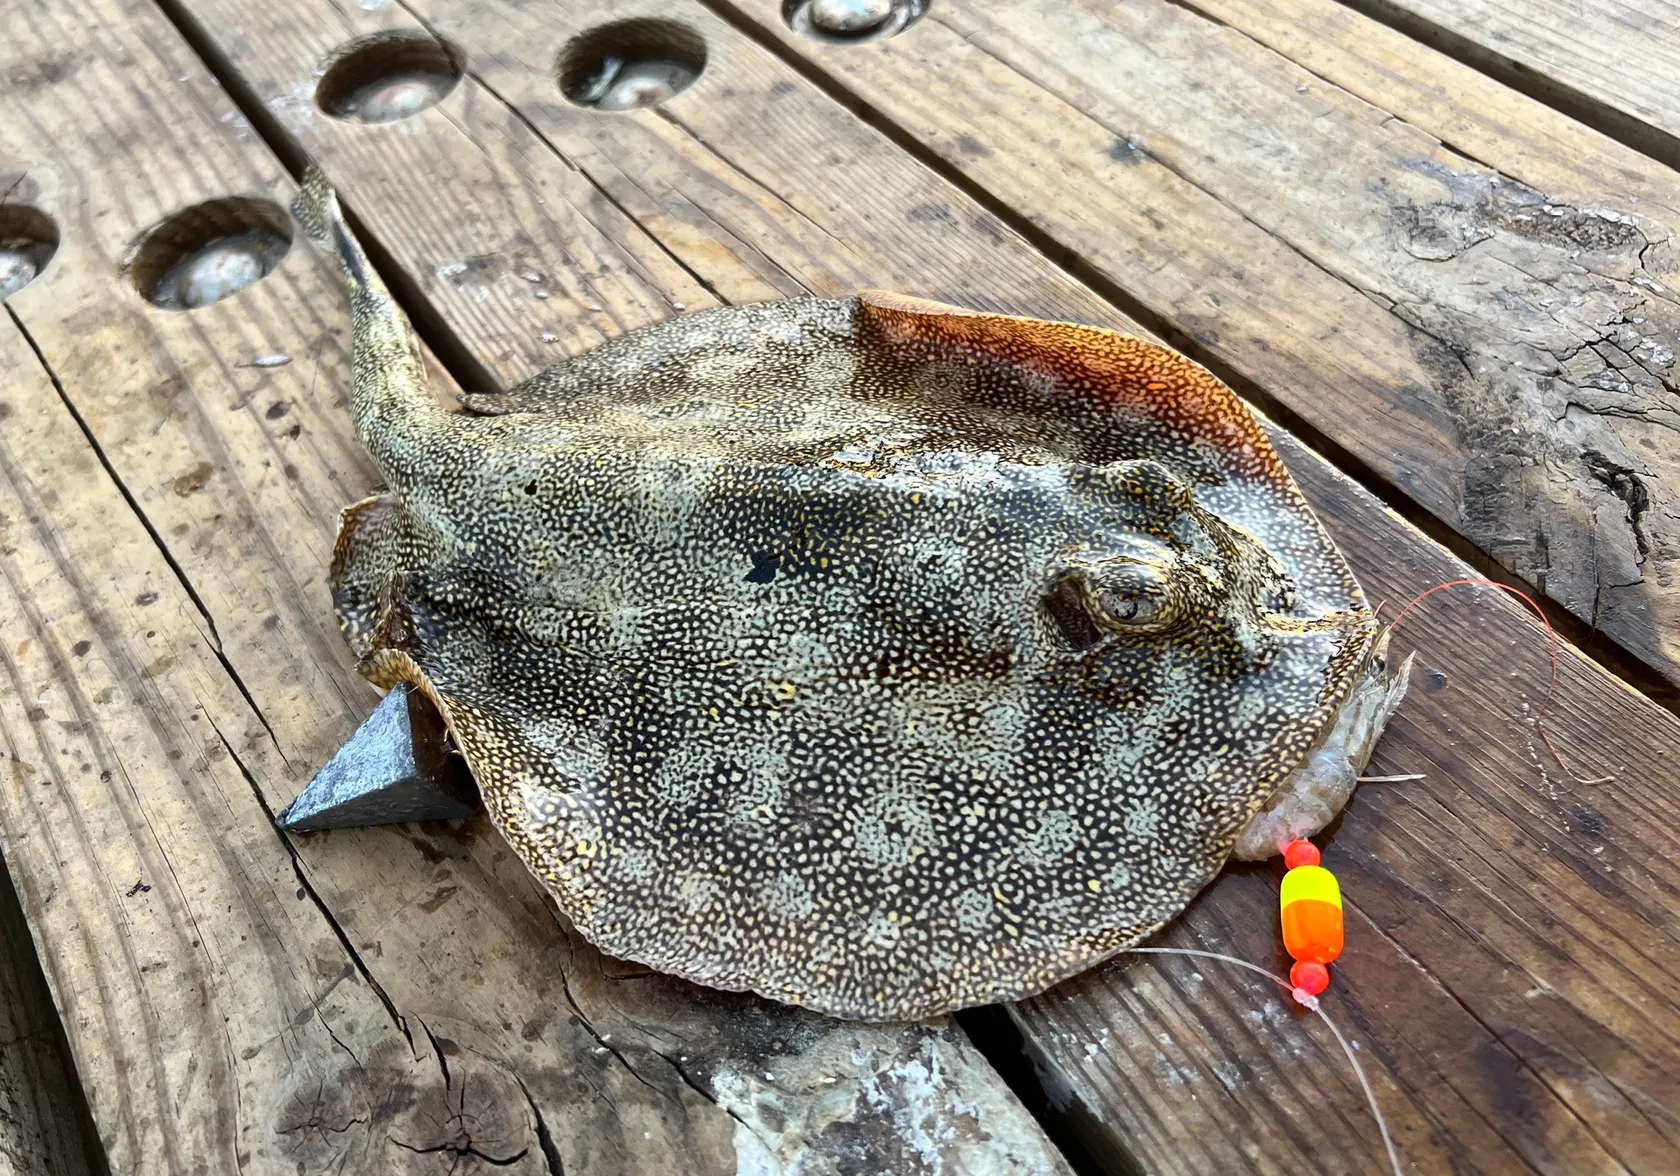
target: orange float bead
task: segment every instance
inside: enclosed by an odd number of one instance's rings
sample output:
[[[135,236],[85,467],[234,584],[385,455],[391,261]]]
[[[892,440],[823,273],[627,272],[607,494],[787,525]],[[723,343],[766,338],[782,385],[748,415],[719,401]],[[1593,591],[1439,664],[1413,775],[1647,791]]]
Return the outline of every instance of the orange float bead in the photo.
[[[1295,849],[1303,842],[1294,842],[1286,852],[1286,861],[1292,856],[1301,863],[1292,867],[1284,877],[1280,894],[1280,915],[1285,948],[1293,959],[1322,965],[1334,961],[1342,953],[1344,942],[1344,922],[1339,886],[1331,872],[1314,863],[1318,857],[1316,849],[1309,856]]]

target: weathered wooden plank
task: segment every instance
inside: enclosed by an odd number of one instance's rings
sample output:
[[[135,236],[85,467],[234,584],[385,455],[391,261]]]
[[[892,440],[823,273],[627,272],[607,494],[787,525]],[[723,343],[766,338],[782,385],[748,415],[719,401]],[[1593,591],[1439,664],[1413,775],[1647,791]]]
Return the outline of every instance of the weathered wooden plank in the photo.
[[[1272,49],[1313,74],[1402,119],[1471,158],[1495,163],[1504,175],[1567,204],[1589,208],[1610,177],[1631,209],[1658,208],[1667,219],[1674,192],[1673,173],[1666,167],[1485,75],[1333,0],[1200,0],[1196,8]],[[1587,649],[1601,648],[1595,635],[1589,635]]]
[[[1668,815],[1680,794],[1672,765],[1680,737],[1672,718],[1574,658],[1556,719],[1563,745],[1595,769],[1602,730],[1642,732],[1619,783],[1579,797],[1541,759],[1529,725],[1544,664],[1537,631],[1504,606],[1460,604],[1407,624],[1445,683],[1426,672],[1383,765],[1429,770],[1430,781],[1360,797],[1334,844],[1380,849],[1385,872],[1333,858],[1366,913],[1334,991],[1336,1015],[1351,1019],[1407,1155],[1422,1171],[1550,1165],[1555,1170],[1620,1170],[1600,1132],[1647,1153],[1673,1138],[1673,1027],[1674,909],[1680,886]],[[466,50],[480,84],[514,105],[516,118],[495,122],[479,96],[439,108],[481,137],[525,119],[538,135],[515,140],[519,183],[543,186],[572,166],[655,234],[706,286],[730,296],[891,283],[936,297],[1120,325],[1126,321],[955,190],[925,174],[777,61],[696,5],[663,5],[658,12],[701,32],[709,48],[706,74],[660,110],[613,117],[576,109],[554,95],[548,73],[556,47],[600,18],[587,6],[436,2],[414,10]],[[1097,1117],[1097,1143],[1116,1164],[1283,1167],[1346,1154],[1357,1171],[1381,1158],[1358,1092],[1321,1035],[1274,1007],[1264,1023],[1282,1026],[1282,1042],[1253,1036],[1247,1016],[1264,991],[1179,983],[1174,966],[1134,961],[1098,972],[1018,1011],[1048,1072]],[[266,5],[259,15],[198,1],[190,7],[260,100],[277,105],[284,131],[324,160],[365,217],[390,216],[388,250],[418,272],[451,261],[401,224],[407,213],[365,206],[383,191],[368,175],[366,130],[329,126],[278,99],[301,88],[326,44],[363,26],[318,30],[320,15],[305,3]],[[1461,568],[1308,452],[1282,439],[1290,464],[1377,596],[1395,600]],[[1240,872],[1218,884],[1184,922],[1184,931],[1264,961],[1275,954],[1266,875]],[[440,320],[484,356],[517,354],[528,343],[513,331],[485,333],[439,289]],[[1163,1033],[1175,1034],[1190,1082],[1175,1084],[1148,1047]],[[429,189],[430,217],[461,202],[465,174]],[[1155,992],[1126,1021],[1101,993]],[[1140,1042],[1131,1052],[1112,1047],[1116,1031]],[[1304,1076],[1277,1060],[1312,1059]],[[1513,658],[1527,655],[1524,678],[1511,679]],[[1248,1076],[1287,1078],[1275,1087]]]
[[[10,770],[0,797],[0,829],[113,1171],[292,1170],[299,1160],[367,1159],[367,1141],[354,1120],[371,1097],[401,1103],[443,1095],[435,1061],[417,1058],[321,912],[308,901],[302,878],[240,769],[239,758],[261,763],[266,732],[215,658],[201,615],[83,437],[21,331],[10,318],[3,322],[5,428],[0,434],[0,513],[5,519],[0,595],[5,686],[0,692],[0,727]],[[48,287],[74,285],[73,266],[91,253],[69,242]],[[40,193],[41,204],[63,214],[75,206],[63,191]],[[358,1080],[373,1072],[391,1088],[371,1092]]]
[[[1353,0],[1353,5],[1431,45],[1436,46],[1675,165],[1680,162],[1680,5],[1670,0],[1496,0]]]
[[[1472,159],[1484,161],[1512,179],[1575,204],[1588,206],[1609,182],[1633,208],[1656,207],[1669,217],[1675,198],[1674,172],[1648,157],[1477,70],[1335,0],[1197,0],[1196,10],[1259,42],[1322,79],[1407,122]]]
[[[39,964],[31,935],[9,875],[0,873],[0,1172],[54,1176],[83,1176],[100,1171],[104,1160],[91,1128],[59,1020]]]
[[[1168,0],[1025,5],[966,0],[940,6],[898,38],[863,45],[829,46],[788,31],[773,0],[748,0],[741,7],[759,27],[857,101],[866,103],[1151,314],[1170,337],[1267,395],[1482,550],[1670,678],[1680,681],[1680,599],[1673,574],[1680,551],[1672,397],[1680,318],[1673,287],[1672,225],[1680,223],[1680,182],[1643,160],[1652,183],[1630,192],[1616,170],[1561,194],[1512,181],[1498,153],[1472,160],[1248,39]]]
[[[270,818],[375,702],[336,634],[324,581],[339,506],[374,488],[343,408],[348,311],[325,263],[300,246],[244,294],[190,313],[156,310],[137,298],[120,265],[140,230],[182,207],[231,194],[284,202],[291,181],[155,7],[110,1],[69,11],[9,4],[0,70],[15,86],[0,136],[11,197],[52,214],[65,237],[52,269],[12,300],[5,342],[4,515],[8,529],[0,610],[9,679],[0,703],[14,786],[0,790],[0,838],[19,880],[113,1169],[125,1172],[562,1170],[605,1172],[773,1170],[802,1156],[812,1172],[834,1167],[851,1148],[893,1157],[898,1170],[1058,1171],[1061,1161],[981,1058],[944,1024],[857,1028],[608,966],[562,925],[534,882],[483,822],[280,838]],[[543,191],[490,185],[480,198],[512,202],[570,251],[556,283],[579,271],[604,304],[635,309],[693,281],[611,207],[612,241],[561,199],[562,231],[545,220]],[[488,158],[445,121],[443,161]]]

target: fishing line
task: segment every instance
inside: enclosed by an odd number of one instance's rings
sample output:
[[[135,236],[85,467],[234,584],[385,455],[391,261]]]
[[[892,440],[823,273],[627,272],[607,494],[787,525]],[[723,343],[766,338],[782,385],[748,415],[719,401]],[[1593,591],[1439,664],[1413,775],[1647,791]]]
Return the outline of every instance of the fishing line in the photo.
[[[1369,1109],[1378,1126],[1394,1176],[1403,1176],[1400,1160],[1374,1093],[1348,1041],[1324,1009],[1316,996],[1297,988],[1284,978],[1260,966],[1230,955],[1203,950],[1166,947],[1132,947],[1124,950],[1130,953],[1185,956],[1218,960],[1264,976],[1286,990],[1300,1004],[1316,1013],[1333,1034],[1354,1072],[1367,1100]]]
[[[1322,1006],[1315,993],[1263,967],[1227,954],[1203,950],[1166,947],[1133,947],[1124,950],[1134,954],[1170,955],[1217,960],[1263,976],[1287,991],[1295,1001],[1317,1015],[1334,1036],[1357,1079],[1379,1131],[1394,1176],[1403,1176],[1397,1151],[1373,1090],[1348,1040]],[[1438,584],[1419,594],[1402,607],[1388,630],[1391,634],[1414,609],[1436,593],[1455,587],[1491,587],[1510,594],[1524,602],[1545,627],[1549,642],[1551,674],[1547,692],[1533,719],[1537,736],[1561,771],[1576,784],[1589,785],[1609,783],[1614,777],[1586,779],[1575,773],[1549,738],[1543,720],[1556,694],[1561,672],[1561,640],[1547,616],[1534,599],[1521,590],[1490,579],[1467,577]],[[1410,781],[1424,778],[1421,773],[1358,778],[1361,783]],[[1340,916],[1338,895],[1335,923],[1336,950],[1329,958],[1340,951]],[[1317,991],[1328,983],[1326,970],[1318,968]],[[1299,861],[1317,865],[1318,856],[1315,850]],[[1286,881],[1284,898],[1287,924],[1288,886]],[[1284,938],[1290,941],[1287,925]],[[1308,977],[1302,983],[1314,982]]]
[[[1546,733],[1543,720],[1555,695],[1559,681],[1561,640],[1545,613],[1530,595],[1512,586],[1484,578],[1462,578],[1436,585],[1415,597],[1402,608],[1388,629],[1391,634],[1413,609],[1431,596],[1446,589],[1461,586],[1482,586],[1495,588],[1519,598],[1533,611],[1545,628],[1549,639],[1551,671],[1550,682],[1544,700],[1534,716],[1534,726],[1536,734],[1561,771],[1574,783],[1586,786],[1598,785],[1613,782],[1614,776],[1586,779],[1576,774],[1563,758]]]

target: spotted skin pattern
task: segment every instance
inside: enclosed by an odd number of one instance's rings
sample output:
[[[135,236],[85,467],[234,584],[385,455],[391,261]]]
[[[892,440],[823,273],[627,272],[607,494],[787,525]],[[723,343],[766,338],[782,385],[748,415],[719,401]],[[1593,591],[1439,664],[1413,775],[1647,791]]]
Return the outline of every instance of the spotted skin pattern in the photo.
[[[467,397],[473,415],[443,413],[429,396],[407,327],[341,221],[325,181],[312,173],[296,210],[308,234],[339,252],[352,290],[354,420],[391,489],[345,510],[331,576],[344,633],[375,683],[414,682],[440,707],[480,786],[493,821],[583,934],[606,952],[720,988],[745,989],[847,1018],[895,1020],[1034,994],[1160,928],[1217,873],[1243,825],[1322,736],[1372,651],[1377,626],[1354,579],[1247,409],[1208,372],[1161,347],[1094,328],[978,314],[887,295],[729,307],[691,314],[616,339],[505,392]]]

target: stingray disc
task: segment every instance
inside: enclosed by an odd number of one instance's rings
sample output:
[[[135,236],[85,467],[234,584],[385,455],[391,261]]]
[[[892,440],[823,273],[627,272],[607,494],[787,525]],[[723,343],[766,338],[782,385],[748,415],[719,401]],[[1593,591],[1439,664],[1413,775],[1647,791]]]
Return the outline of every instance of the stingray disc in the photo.
[[[443,708],[497,825],[582,933],[606,952],[721,988],[746,989],[844,1017],[892,1020],[1033,994],[1159,928],[1216,874],[1242,826],[1320,737],[1371,648],[1376,626],[1355,581],[1246,407],[1208,372],[1159,346],[1094,328],[972,313],[885,295],[713,309],[635,332],[560,365],[507,394],[468,398],[476,417],[357,405],[364,436],[391,478],[392,492],[347,510],[332,575],[341,619],[371,678],[420,684]]]

